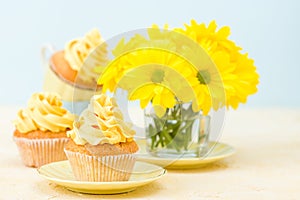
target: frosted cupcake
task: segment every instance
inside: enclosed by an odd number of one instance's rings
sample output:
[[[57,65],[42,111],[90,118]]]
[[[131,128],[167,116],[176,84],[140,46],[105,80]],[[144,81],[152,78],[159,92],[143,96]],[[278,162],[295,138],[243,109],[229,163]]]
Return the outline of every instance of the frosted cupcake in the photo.
[[[97,85],[97,80],[100,75],[99,73],[95,72],[94,68],[98,66],[105,66],[108,60],[107,55],[107,46],[97,29],[93,29],[84,36],[84,37],[72,40],[66,44],[64,50],[54,52],[49,61],[43,87],[44,91],[55,92],[59,94],[64,102],[75,105],[78,102],[83,102],[87,101],[86,106],[91,97],[102,88]],[[80,113],[80,107],[76,114]]]
[[[78,121],[74,122],[74,129],[67,132],[68,136],[72,138],[65,147],[65,151],[71,165],[75,178],[81,181],[94,181],[98,182],[111,181],[126,181],[129,179],[135,163],[135,158],[134,153],[138,151],[138,147],[133,138],[135,132],[130,128],[130,124],[123,121],[123,117],[114,99],[102,94],[100,95],[95,95],[91,100],[87,109],[83,111]]]
[[[60,99],[57,95],[48,93],[34,93],[31,97],[28,103],[28,107],[19,111],[17,115],[17,119],[13,121],[16,129],[13,137],[18,149],[23,162],[27,166],[34,167],[38,167],[51,162],[63,160],[67,160],[64,151],[64,146],[67,142],[69,140],[66,134],[67,131],[72,129],[74,120],[74,116],[69,112],[61,107],[62,103]]]

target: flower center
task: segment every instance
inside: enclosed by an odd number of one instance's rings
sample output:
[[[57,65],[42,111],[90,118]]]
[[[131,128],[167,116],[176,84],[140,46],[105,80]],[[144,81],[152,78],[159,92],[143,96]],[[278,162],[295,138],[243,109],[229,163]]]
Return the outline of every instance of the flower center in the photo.
[[[165,74],[163,70],[159,69],[158,69],[154,71],[151,78],[151,81],[155,83],[161,83],[163,80]]]
[[[211,80],[211,78],[210,73],[206,70],[202,70],[197,73],[197,77],[201,85],[202,84],[209,84]]]

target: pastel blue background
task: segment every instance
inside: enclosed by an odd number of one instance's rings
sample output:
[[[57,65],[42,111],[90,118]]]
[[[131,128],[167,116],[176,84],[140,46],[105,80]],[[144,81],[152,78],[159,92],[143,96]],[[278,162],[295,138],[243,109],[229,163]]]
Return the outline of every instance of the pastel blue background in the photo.
[[[1,26],[0,39],[1,70],[0,75],[0,105],[24,105],[32,93],[41,90],[44,70],[40,58],[40,50],[43,44],[51,43],[58,49],[63,48],[64,44],[71,39],[83,35],[93,27],[99,28],[104,38],[108,39],[113,36],[130,30],[149,27],[153,22],[162,25],[167,22],[171,27],[178,27],[194,18],[199,22],[207,23],[215,19],[219,26],[230,25],[232,34],[231,38],[255,59],[255,63],[261,76],[260,80],[259,91],[256,95],[250,97],[246,107],[300,107],[300,96],[299,92],[300,80],[299,55],[300,39],[299,16],[300,4],[296,1],[273,1],[249,0],[245,1],[235,0],[209,0],[204,1],[198,0],[177,1],[173,0],[159,0],[143,1],[139,0],[121,1],[112,0],[106,1],[95,0],[91,1],[57,0],[34,0],[18,1],[13,0],[2,2],[0,9],[0,22]]]

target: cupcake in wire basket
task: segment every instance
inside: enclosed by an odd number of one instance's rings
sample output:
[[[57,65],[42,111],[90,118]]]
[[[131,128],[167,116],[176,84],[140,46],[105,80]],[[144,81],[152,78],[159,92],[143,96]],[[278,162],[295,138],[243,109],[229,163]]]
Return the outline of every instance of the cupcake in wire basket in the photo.
[[[74,120],[73,114],[61,107],[62,103],[58,95],[50,93],[34,93],[30,99],[27,108],[19,110],[17,117],[13,122],[16,128],[13,135],[13,138],[17,146],[23,162],[26,166],[33,167],[38,167],[51,162],[66,160],[66,156],[64,152],[64,146],[69,139],[66,134],[67,131],[72,129]]]
[[[123,116],[114,99],[109,97],[104,94],[93,96],[87,109],[83,111],[78,121],[74,122],[74,129],[67,132],[68,136],[72,138],[65,146],[65,151],[76,179],[82,181],[102,182],[121,181],[126,181],[130,178],[135,162],[135,157],[134,153],[138,152],[138,147],[133,138],[136,132],[131,129],[130,124],[123,121]]]

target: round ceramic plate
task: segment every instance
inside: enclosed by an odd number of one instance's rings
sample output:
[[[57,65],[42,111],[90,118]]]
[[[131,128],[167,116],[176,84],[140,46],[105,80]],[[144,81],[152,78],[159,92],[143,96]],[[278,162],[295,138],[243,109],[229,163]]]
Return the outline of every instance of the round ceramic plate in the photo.
[[[134,169],[130,178],[128,181],[112,182],[90,182],[76,181],[72,172],[71,167],[68,161],[60,161],[45,165],[39,168],[38,171],[40,175],[48,180],[57,184],[63,186],[72,191],[84,193],[95,194],[114,194],[127,192],[132,191],[138,187],[145,185],[154,181],[160,178],[165,174],[166,174],[166,170],[158,166],[151,164],[137,161],[134,167]]]
[[[136,141],[138,142],[140,149],[138,153],[137,160],[142,161],[158,165],[165,168],[170,169],[189,169],[203,167],[207,165],[220,160],[229,156],[230,156],[235,153],[235,149],[227,144],[215,142],[210,142],[209,145],[209,152],[204,157],[196,158],[188,158],[184,157],[174,158],[166,158],[156,157],[149,154],[146,149],[146,141],[144,140],[140,140]]]

